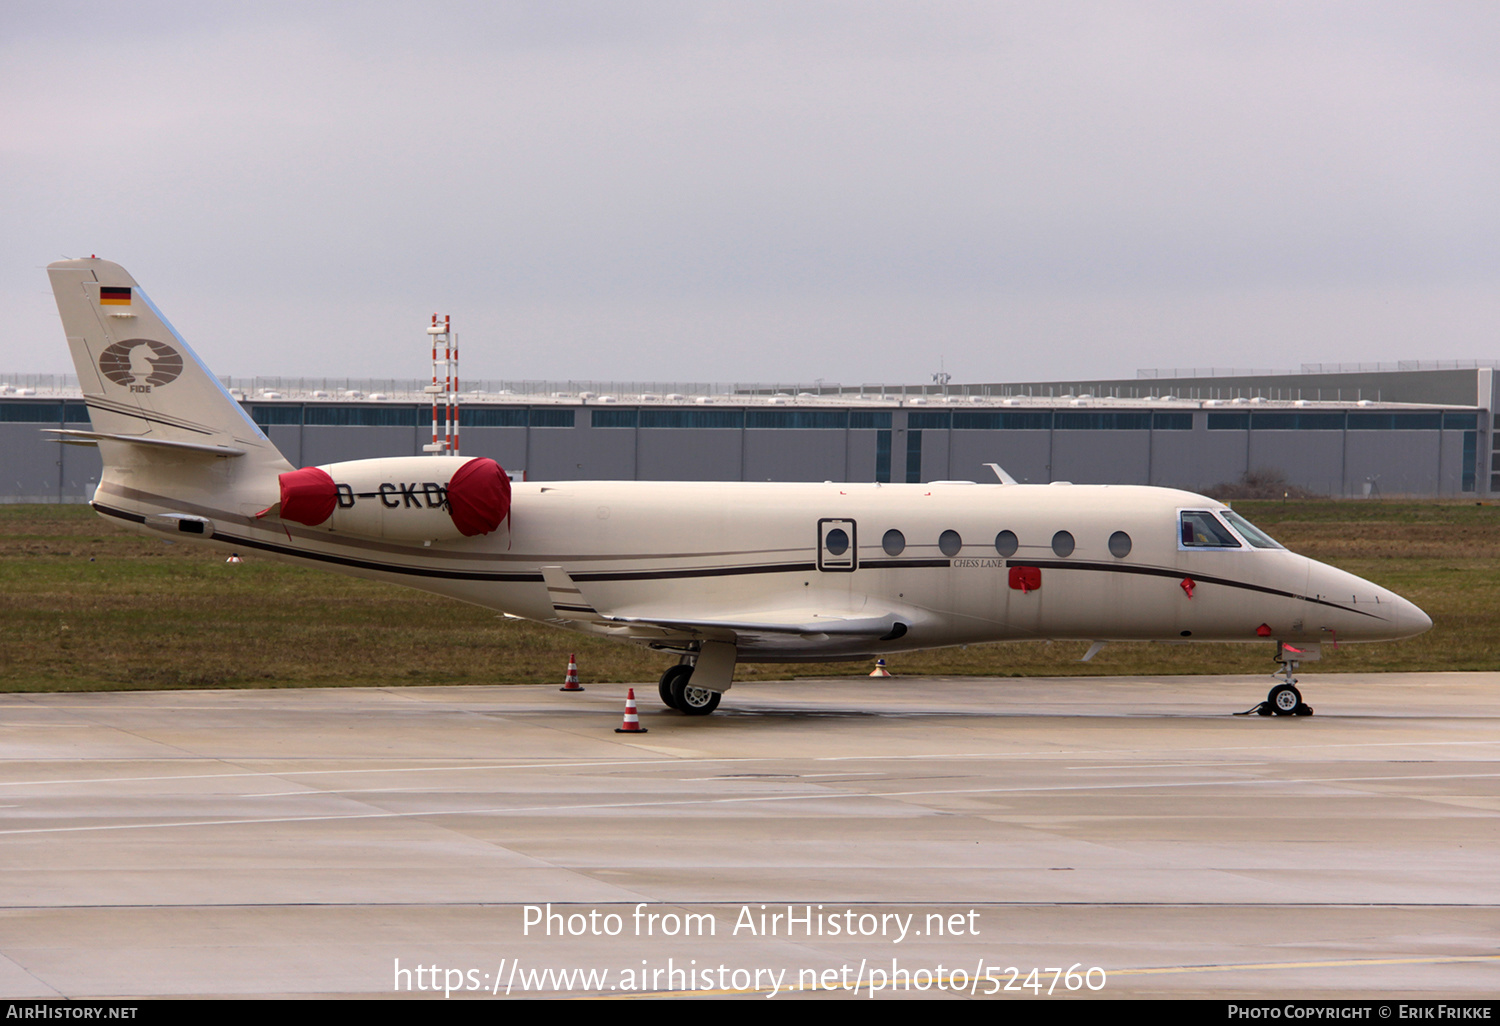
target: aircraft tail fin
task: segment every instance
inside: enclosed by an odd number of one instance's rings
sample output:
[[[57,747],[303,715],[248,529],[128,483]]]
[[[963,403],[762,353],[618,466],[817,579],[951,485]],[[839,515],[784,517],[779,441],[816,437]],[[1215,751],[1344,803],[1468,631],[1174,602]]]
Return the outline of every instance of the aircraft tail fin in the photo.
[[[139,460],[143,454],[175,459],[187,450],[239,450],[248,458],[245,463],[262,470],[287,470],[291,466],[155,307],[123,267],[108,261],[93,258],[55,262],[47,268],[93,429],[108,471],[112,461]]]

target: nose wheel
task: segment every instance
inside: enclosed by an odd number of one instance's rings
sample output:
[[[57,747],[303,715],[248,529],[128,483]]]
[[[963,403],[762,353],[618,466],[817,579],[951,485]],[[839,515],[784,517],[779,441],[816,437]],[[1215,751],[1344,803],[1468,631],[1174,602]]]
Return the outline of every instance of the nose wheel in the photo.
[[[1266,699],[1255,708],[1254,712],[1263,716],[1308,716],[1313,714],[1314,710],[1303,702],[1301,694],[1296,685],[1295,671],[1299,665],[1296,661],[1284,660],[1280,671],[1276,674],[1282,681],[1271,688]]]

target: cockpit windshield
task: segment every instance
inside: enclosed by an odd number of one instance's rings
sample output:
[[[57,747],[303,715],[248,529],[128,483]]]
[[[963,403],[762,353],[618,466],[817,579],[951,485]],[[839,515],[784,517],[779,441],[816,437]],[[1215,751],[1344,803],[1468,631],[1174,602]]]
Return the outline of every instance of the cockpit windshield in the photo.
[[[1214,516],[1212,512],[1204,510],[1189,510],[1181,512],[1180,527],[1180,539],[1182,547],[1197,548],[1242,548],[1241,544]]]
[[[1219,511],[1220,515],[1247,541],[1254,547],[1264,549],[1280,549],[1285,548],[1252,524],[1242,516],[1229,509]]]

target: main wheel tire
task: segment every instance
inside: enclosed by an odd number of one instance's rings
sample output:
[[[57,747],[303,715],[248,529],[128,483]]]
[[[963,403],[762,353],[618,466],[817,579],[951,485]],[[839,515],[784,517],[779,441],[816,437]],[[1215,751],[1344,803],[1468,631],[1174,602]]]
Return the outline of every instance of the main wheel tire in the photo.
[[[677,682],[680,677],[684,682],[691,674],[693,667],[679,664],[669,667],[663,674],[659,683],[659,696],[662,702],[669,708],[683,711],[679,703]]]
[[[706,688],[693,686],[690,682],[690,673],[675,679],[673,685],[674,707],[691,716],[699,716],[711,714],[718,706],[722,696],[720,692],[713,691]]]
[[[1267,702],[1277,716],[1289,716],[1296,715],[1298,710],[1302,705],[1302,697],[1297,688],[1289,684],[1281,684],[1271,689],[1268,696]]]

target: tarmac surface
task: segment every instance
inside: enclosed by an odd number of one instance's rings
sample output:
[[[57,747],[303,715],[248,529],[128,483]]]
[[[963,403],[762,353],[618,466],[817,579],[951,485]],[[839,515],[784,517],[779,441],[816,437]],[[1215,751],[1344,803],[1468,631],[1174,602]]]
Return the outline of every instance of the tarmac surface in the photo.
[[[0,695],[0,997],[345,996],[663,995],[966,997],[1030,1001],[1081,997],[1495,998],[1500,988],[1500,673],[1302,676],[1311,718],[1231,716],[1264,698],[1269,678],[853,679],[736,685],[714,716],[693,719],[662,709],[653,684],[637,688],[645,734],[619,734],[626,686],[590,684],[582,695],[544,686]]]

